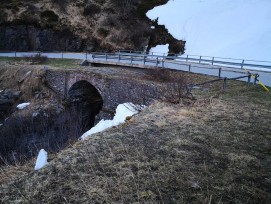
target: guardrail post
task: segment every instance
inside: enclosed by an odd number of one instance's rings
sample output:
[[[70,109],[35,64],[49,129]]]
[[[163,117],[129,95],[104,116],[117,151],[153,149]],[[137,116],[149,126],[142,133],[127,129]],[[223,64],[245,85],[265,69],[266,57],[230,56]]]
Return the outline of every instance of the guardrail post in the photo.
[[[189,55],[187,55],[186,60],[187,63],[188,59]]]
[[[221,74],[222,68],[219,68],[219,72],[218,77],[221,78]]]
[[[214,63],[214,57],[212,57],[212,66]]]
[[[17,54],[15,50],[15,57],[17,57]]]
[[[162,62],[162,67],[164,68],[165,57],[163,57]]]
[[[86,52],[86,61],[87,59],[87,50]]]
[[[242,60],[241,69],[242,69],[244,64],[244,60]]]
[[[250,85],[251,77],[251,75],[248,75],[248,87]]]
[[[106,60],[107,62],[108,55],[107,57],[107,53],[105,54]]]
[[[191,64],[189,64],[189,72],[191,72]]]
[[[146,55],[144,53],[143,59],[143,63],[145,66],[146,60]]]
[[[120,63],[120,52],[118,55],[118,60]]]
[[[159,61],[158,60],[158,56],[156,59],[156,66],[158,66]]]
[[[63,53],[62,51],[61,53],[61,58],[63,59],[64,58]]]
[[[257,82],[259,75],[257,74],[255,74],[254,83],[255,86],[257,83]]]
[[[201,60],[202,56],[200,56],[199,61],[199,65],[201,62]]]
[[[132,65],[133,58],[132,54],[131,57],[131,63]]]
[[[227,87],[227,77],[224,78],[223,86],[223,90],[221,91],[225,92]]]

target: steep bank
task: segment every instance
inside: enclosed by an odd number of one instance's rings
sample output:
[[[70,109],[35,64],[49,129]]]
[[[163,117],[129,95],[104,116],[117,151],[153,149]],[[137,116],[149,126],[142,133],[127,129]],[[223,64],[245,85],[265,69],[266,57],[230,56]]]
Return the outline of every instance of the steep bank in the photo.
[[[20,200],[21,203],[35,202],[46,203],[136,203],[259,203],[270,203],[270,140],[271,130],[264,118],[268,118],[270,113],[270,101],[264,105],[254,105],[246,96],[246,90],[239,95],[249,100],[245,104],[239,99],[224,100],[218,99],[198,103],[191,107],[161,103],[157,103],[146,109],[127,123],[123,125],[92,136],[88,141],[78,143],[62,152],[43,170],[29,173],[0,185],[0,201],[4,203]],[[260,91],[253,88],[249,91]]]
[[[119,1],[111,0],[94,0],[84,1],[78,0],[74,1],[66,0],[62,1],[54,0],[50,0],[46,2],[40,1],[35,1],[14,0],[7,2],[2,2],[0,9],[1,13],[0,20],[0,50],[7,50],[28,51],[32,50],[49,51],[61,50],[66,51],[81,51],[85,50],[92,51],[104,50],[111,51],[123,49],[143,50],[159,44],[170,43],[170,52],[179,53],[184,51],[185,42],[177,40],[170,35],[165,28],[157,25],[146,17],[145,13],[155,6],[166,3],[168,0],[159,0],[145,1],[139,0],[129,1],[123,0]],[[151,29],[152,25],[156,29]]]

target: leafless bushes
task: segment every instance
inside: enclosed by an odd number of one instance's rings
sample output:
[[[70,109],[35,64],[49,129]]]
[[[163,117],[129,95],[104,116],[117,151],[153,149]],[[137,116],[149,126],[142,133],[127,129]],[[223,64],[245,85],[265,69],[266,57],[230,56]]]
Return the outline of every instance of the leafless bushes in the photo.
[[[133,75],[127,75],[118,80],[114,86],[117,87],[117,90],[112,90],[118,95],[115,97],[124,102],[131,102],[136,105],[135,107],[139,112],[145,106],[149,105],[156,100],[177,104],[182,104],[187,105],[192,104],[192,100],[195,100],[190,90],[190,80],[187,76],[182,73],[158,68],[147,70],[147,76],[144,77],[142,81],[138,81],[134,79]],[[119,90],[123,90],[120,93]]]
[[[165,69],[157,68],[152,68],[154,69],[149,69],[147,72],[147,78],[160,82],[160,86],[157,87],[157,91],[159,94],[158,98],[163,101],[165,101],[173,103],[181,103],[185,101],[183,100],[189,100],[194,99],[194,98],[189,87],[190,81],[189,77],[180,72]]]
[[[35,116],[14,117],[7,119],[0,130],[0,164],[13,163],[20,164],[24,163],[28,159],[37,155],[38,151],[43,148],[51,152],[55,152],[59,151],[72,142],[77,141],[82,134],[85,128],[82,119],[82,113],[78,113],[78,111],[72,108],[71,109],[63,112],[59,116],[50,115],[50,118],[47,112],[41,112]]]

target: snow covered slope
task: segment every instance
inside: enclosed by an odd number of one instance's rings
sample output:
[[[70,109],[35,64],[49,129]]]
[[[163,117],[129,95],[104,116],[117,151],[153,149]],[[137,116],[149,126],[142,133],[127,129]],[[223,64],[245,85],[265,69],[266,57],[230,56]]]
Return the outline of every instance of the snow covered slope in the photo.
[[[226,57],[246,59],[263,60],[271,61],[271,0],[171,0],[165,5],[159,6],[148,12],[147,16],[152,19],[159,17],[159,24],[164,24],[175,38],[186,40],[186,54],[205,55],[209,56]]]

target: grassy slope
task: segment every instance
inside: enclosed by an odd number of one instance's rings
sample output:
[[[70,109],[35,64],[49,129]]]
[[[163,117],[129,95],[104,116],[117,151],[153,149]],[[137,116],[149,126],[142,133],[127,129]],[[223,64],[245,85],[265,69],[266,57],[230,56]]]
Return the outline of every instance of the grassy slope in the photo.
[[[270,145],[271,131],[269,121],[271,109],[271,95],[258,86],[248,87],[244,84],[237,82],[230,82],[227,93],[217,98],[210,98],[205,92],[204,96],[196,94],[200,99],[190,106],[175,105],[163,103],[156,103],[146,109],[123,125],[95,135],[87,141],[79,142],[72,147],[64,151],[45,168],[41,171],[29,173],[5,183],[0,186],[0,202],[38,203],[100,203],[104,202],[109,203],[161,202],[170,203],[270,203],[271,155]]]
[[[51,66],[57,68],[62,68],[60,69],[67,68],[73,68],[79,66],[81,60],[73,59],[47,59],[46,62],[40,63],[38,64],[41,64],[45,66]],[[15,64],[17,63],[18,65],[24,63],[28,63],[28,65],[32,65],[32,63],[28,60],[23,58],[5,57],[0,57],[0,62],[5,62],[9,64]]]

